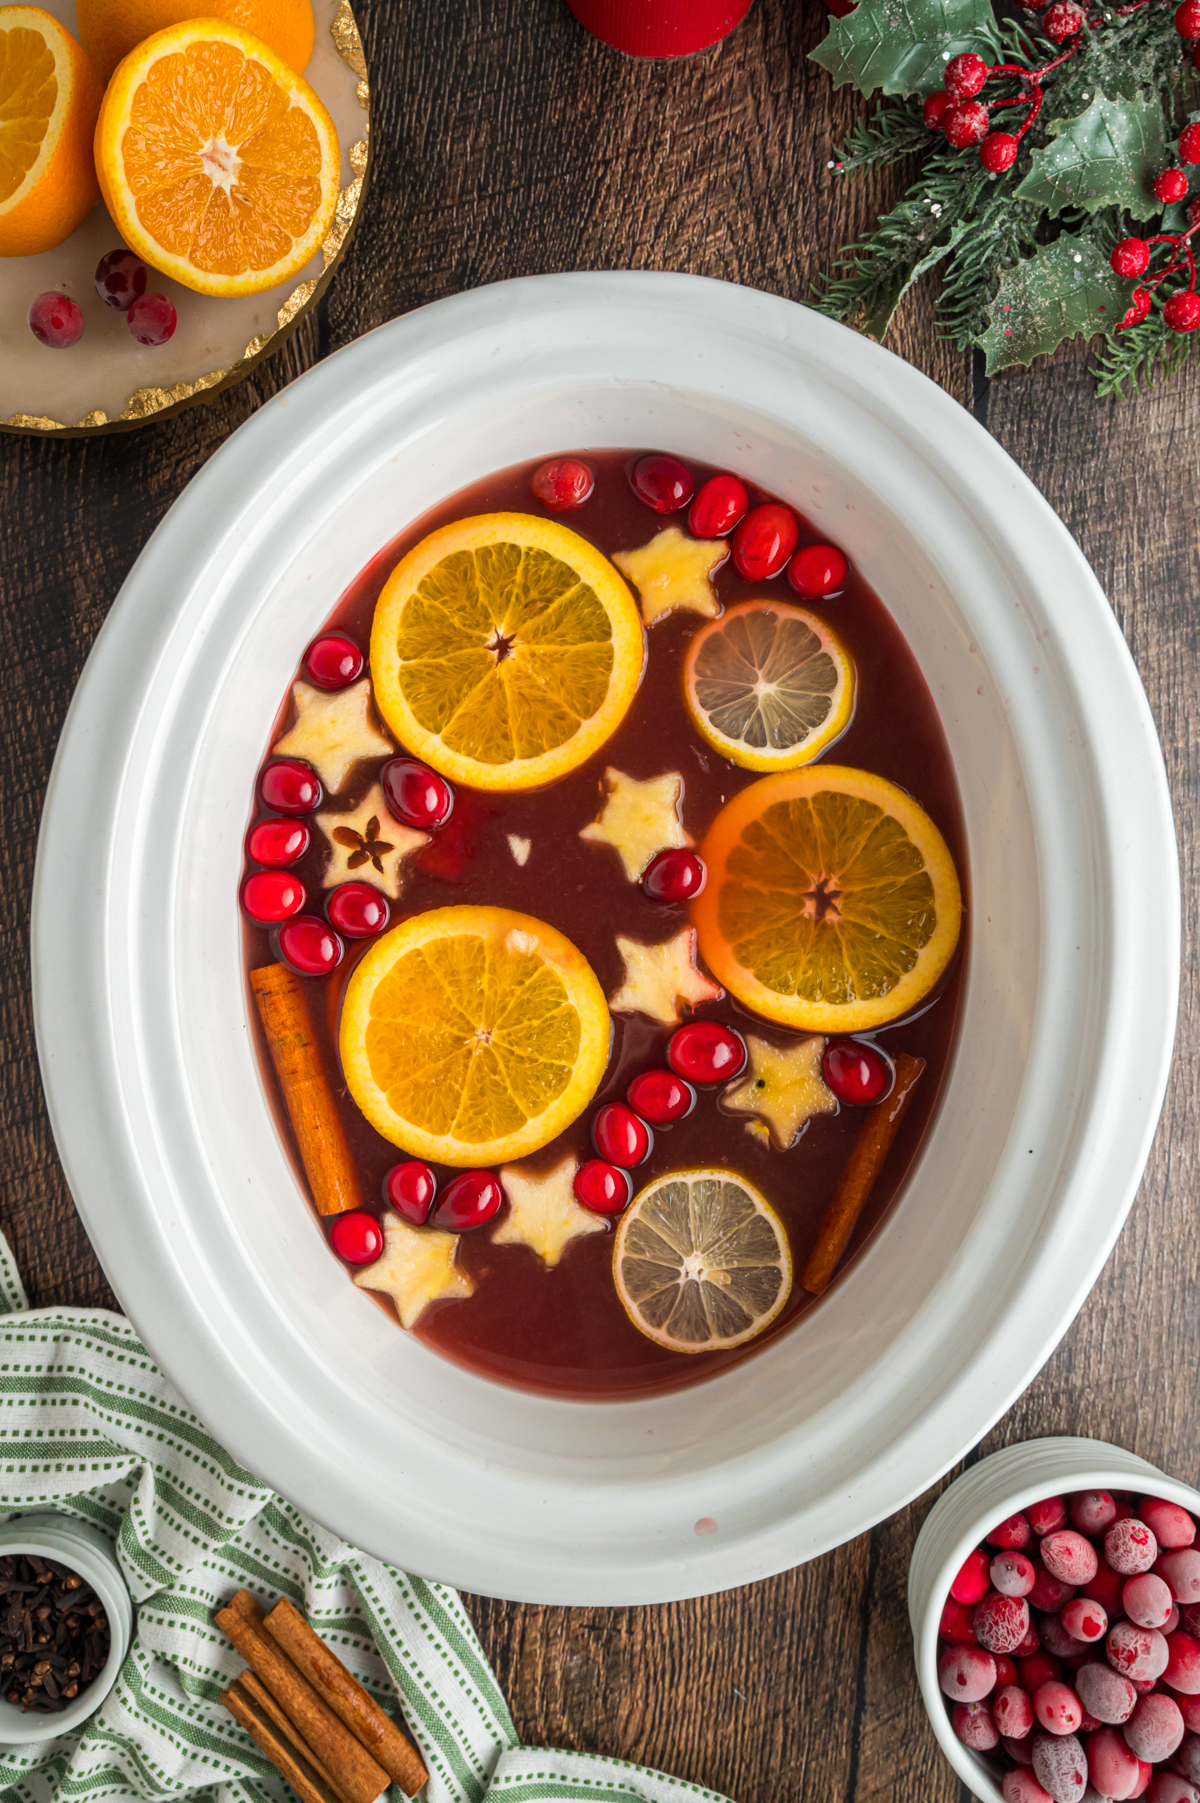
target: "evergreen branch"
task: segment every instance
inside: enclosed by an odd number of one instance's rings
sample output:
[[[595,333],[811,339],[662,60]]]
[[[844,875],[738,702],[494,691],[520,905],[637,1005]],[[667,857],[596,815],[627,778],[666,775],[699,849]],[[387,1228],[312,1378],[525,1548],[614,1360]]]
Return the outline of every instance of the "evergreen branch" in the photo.
[[[1178,373],[1197,353],[1195,335],[1173,332],[1164,323],[1160,313],[1154,312],[1142,325],[1128,328],[1109,336],[1092,369],[1098,396],[1127,399]]]
[[[920,102],[915,99],[882,104],[872,120],[859,120],[851,130],[838,155],[835,166],[840,173],[850,174],[867,167],[886,164],[928,149],[930,135],[922,117]]]
[[[1036,241],[1041,209],[1013,199],[1009,192],[993,192],[956,248],[956,253],[943,274],[937,313],[947,336],[961,352],[971,348],[985,328],[987,309],[994,298],[1001,273],[1014,266]]]

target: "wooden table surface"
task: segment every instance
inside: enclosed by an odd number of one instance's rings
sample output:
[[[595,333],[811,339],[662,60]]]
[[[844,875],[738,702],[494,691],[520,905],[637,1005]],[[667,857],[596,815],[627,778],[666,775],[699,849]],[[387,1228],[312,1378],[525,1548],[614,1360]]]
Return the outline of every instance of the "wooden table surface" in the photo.
[[[163,424],[86,443],[0,437],[0,814],[6,859],[0,994],[0,1213],[35,1303],[114,1304],[62,1178],[37,1076],[25,940],[39,814],[58,732],[90,644],[138,551],[196,469],[262,401],[324,355],[407,309],[478,284],[539,271],[631,267],[691,271],[803,299],[814,276],[900,186],[893,173],[847,185],[826,168],[855,103],[806,57],[825,29],[821,0],[760,0],[726,44],[680,64],[642,64],[602,49],[552,0],[357,0],[373,83],[374,173],[361,232],[321,309],[286,348],[240,387]],[[1061,512],[1105,586],[1143,677],[1164,745],[1180,831],[1185,895],[1184,981],[1178,1050],[1167,1107],[1137,1204],[1105,1272],[1054,1357],[982,1449],[1044,1432],[1111,1438],[1195,1482],[1200,1363],[1200,1239],[1195,1230],[1198,1013],[1193,815],[1200,785],[1197,443],[1200,383],[1194,367],[1168,389],[1125,405],[1094,400],[1082,347],[991,383],[935,335],[927,297],[915,297],[888,342],[973,410]],[[811,1564],[746,1589],[662,1608],[558,1610],[471,1599],[471,1608],[526,1742],[604,1751],[665,1768],[750,1803],[791,1799],[941,1803],[967,1794],[935,1747],[915,1685],[905,1610],[906,1561],[933,1492],[875,1530]]]

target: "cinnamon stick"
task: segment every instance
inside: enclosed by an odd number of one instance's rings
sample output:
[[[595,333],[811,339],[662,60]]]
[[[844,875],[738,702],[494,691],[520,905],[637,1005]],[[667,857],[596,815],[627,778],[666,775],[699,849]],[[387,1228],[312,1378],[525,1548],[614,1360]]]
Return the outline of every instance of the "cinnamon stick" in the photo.
[[[247,1669],[234,1681],[241,1695],[276,1727],[283,1738],[298,1751],[318,1775],[325,1786],[338,1796],[337,1787],[331,1774],[323,1767],[315,1754],[299,1734],[285,1713],[267,1689],[251,1670]]]
[[[242,1679],[238,1679],[222,1694],[220,1701],[250,1734],[262,1751],[304,1803],[341,1803],[341,1800],[312,1761],[310,1750],[289,1724],[284,1727],[247,1694]]]
[[[346,1138],[320,1054],[305,994],[296,976],[282,962],[251,971],[250,981],[274,1065],[318,1212],[326,1216],[362,1207],[361,1191]]]
[[[408,1796],[414,1796],[426,1782],[429,1774],[416,1748],[321,1639],[292,1603],[283,1597],[266,1616],[263,1625],[326,1702]]]
[[[262,1627],[264,1613],[249,1592],[241,1590],[228,1606],[217,1612],[214,1619],[272,1695],[328,1776],[342,1803],[373,1803],[389,1783],[388,1775],[356,1739]]]
[[[924,1060],[898,1052],[895,1061],[895,1083],[891,1093],[869,1110],[860,1135],[848,1160],[801,1277],[801,1287],[818,1297],[827,1289],[886,1158],[925,1066]]]

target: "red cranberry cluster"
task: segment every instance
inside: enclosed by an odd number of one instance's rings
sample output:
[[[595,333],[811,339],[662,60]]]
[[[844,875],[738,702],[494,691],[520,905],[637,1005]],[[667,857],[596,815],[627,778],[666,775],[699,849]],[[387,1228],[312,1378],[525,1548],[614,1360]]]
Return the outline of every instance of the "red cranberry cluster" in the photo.
[[[773,502],[752,505],[747,487],[736,475],[722,474],[708,478],[697,491],[692,473],[680,459],[658,452],[638,458],[629,469],[629,480],[636,497],[655,512],[664,516],[689,508],[688,527],[697,538],[711,539],[733,534],[731,552],[735,568],[745,581],[762,581],[774,578],[786,569],[789,582],[801,599],[815,601],[838,593],[845,584],[849,566],[843,552],[829,544],[799,546],[800,522],[789,507]],[[565,511],[584,505],[594,489],[594,474],[587,464],[579,458],[560,458],[541,465],[530,480],[533,494],[553,511]]]
[[[1189,284],[1169,295],[1162,308],[1162,320],[1173,332],[1186,333],[1200,329],[1200,298],[1196,292],[1196,259],[1189,240],[1200,225],[1200,194],[1191,201],[1188,210],[1189,229],[1182,234],[1156,234],[1148,238],[1130,237],[1117,243],[1110,254],[1110,265],[1119,276],[1132,279],[1146,278],[1133,293],[1131,305],[1117,330],[1141,324],[1150,312],[1153,291],[1164,279],[1185,268]],[[1156,198],[1165,205],[1181,203],[1187,194],[1190,180],[1185,167],[1169,167],[1156,177],[1152,186]],[[1200,165],[1200,123],[1192,123],[1183,128],[1176,143],[1180,165]],[[1175,16],[1178,30],[1181,16],[1188,13],[1187,26],[1200,37],[1200,0],[1185,0]],[[1147,275],[1155,245],[1169,246],[1168,261],[1152,275]]]
[[[940,1621],[939,1683],[950,1702],[954,1733],[971,1750],[1003,1757],[1005,1803],[1086,1803],[1090,1797],[1117,1800],[1146,1797],[1148,1803],[1200,1803],[1200,1553],[1193,1516],[1174,1502],[1102,1489],[1048,1497],[1000,1522],[968,1556],[952,1585]]]
[[[439,1194],[436,1174],[427,1163],[413,1159],[393,1165],[384,1179],[383,1198],[388,1207],[413,1225],[434,1227],[460,1233],[476,1229],[495,1217],[506,1198],[497,1174],[484,1169],[460,1171]],[[329,1226],[330,1242],[336,1254],[347,1264],[364,1265],[376,1262],[383,1250],[383,1231],[377,1219],[362,1209],[337,1216]]]
[[[157,346],[167,342],[176,330],[177,316],[173,305],[163,293],[146,293],[147,268],[134,254],[123,248],[106,254],[97,265],[94,278],[97,292],[106,305],[126,314],[130,334],[140,345]],[[48,348],[68,348],[80,340],[85,326],[83,311],[75,300],[59,291],[46,291],[35,298],[28,313],[28,324],[35,337]]]

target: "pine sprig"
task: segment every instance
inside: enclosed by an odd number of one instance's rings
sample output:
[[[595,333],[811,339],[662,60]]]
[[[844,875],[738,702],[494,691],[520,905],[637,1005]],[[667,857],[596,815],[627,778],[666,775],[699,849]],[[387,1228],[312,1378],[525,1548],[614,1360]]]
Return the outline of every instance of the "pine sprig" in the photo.
[[[850,174],[871,166],[882,166],[928,150],[928,132],[923,121],[919,104],[909,101],[901,101],[880,108],[872,119],[856,121],[840,150],[836,165],[840,173]]]
[[[1142,324],[1107,337],[1092,369],[1098,396],[1127,399],[1176,374],[1197,356],[1196,335],[1182,335],[1169,329],[1156,312]]]

